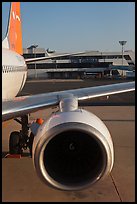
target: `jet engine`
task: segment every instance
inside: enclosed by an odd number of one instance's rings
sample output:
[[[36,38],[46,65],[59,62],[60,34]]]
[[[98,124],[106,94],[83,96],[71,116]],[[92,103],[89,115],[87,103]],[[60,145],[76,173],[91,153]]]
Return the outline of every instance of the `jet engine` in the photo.
[[[112,169],[114,160],[114,153],[112,140],[109,131],[105,125],[97,116],[92,113],[82,109],[78,109],[76,110],[67,112],[59,112],[52,115],[49,120],[45,122],[39,127],[33,143],[33,153],[32,155],[35,168],[38,175],[41,179],[43,181],[51,186],[61,190],[80,190],[89,186],[95,183],[109,174]]]

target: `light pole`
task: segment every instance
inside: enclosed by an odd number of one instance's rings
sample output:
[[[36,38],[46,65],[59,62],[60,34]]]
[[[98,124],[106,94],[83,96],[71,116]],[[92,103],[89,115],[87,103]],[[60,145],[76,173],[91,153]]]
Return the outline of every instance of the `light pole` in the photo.
[[[123,65],[123,46],[125,45],[127,41],[119,41],[119,42],[122,47],[122,67]],[[122,70],[122,74],[123,76],[123,72]]]
[[[128,41],[119,41],[120,45],[122,45],[122,67],[123,65],[123,47],[126,43]]]

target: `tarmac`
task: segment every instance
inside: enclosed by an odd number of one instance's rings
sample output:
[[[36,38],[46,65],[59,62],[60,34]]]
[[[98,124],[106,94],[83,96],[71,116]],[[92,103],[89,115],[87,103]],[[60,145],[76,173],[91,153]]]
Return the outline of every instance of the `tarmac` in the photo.
[[[29,157],[23,157],[20,159],[8,159],[4,157],[8,151],[8,142],[10,133],[20,129],[20,125],[13,120],[3,123],[2,128],[2,198],[2,202],[47,202],[114,202],[135,202],[135,116],[134,93],[128,93],[115,95],[116,98],[111,98],[107,100],[102,99],[92,102],[91,101],[86,104],[81,104],[80,107],[92,112],[102,119],[107,126],[111,134],[114,145],[115,157],[114,166],[111,173],[108,177],[92,186],[81,191],[71,192],[56,190],[42,183],[37,176],[33,166],[32,159]],[[45,88],[52,91],[52,84],[50,88],[48,82],[44,81],[31,81],[27,82],[21,94],[29,93],[27,94],[35,94],[41,90],[41,92],[46,92]],[[42,110],[31,114],[30,121],[40,116],[46,120],[56,109],[49,108],[49,109]],[[86,82],[78,81],[74,81],[66,85],[70,90],[72,87],[72,83],[76,83],[79,88],[83,82],[87,87],[87,83],[94,86],[94,84],[90,81]],[[63,90],[65,85],[58,85],[62,83],[66,84],[66,82],[59,82],[53,80],[54,88],[62,87]],[[101,81],[97,84],[101,85]]]

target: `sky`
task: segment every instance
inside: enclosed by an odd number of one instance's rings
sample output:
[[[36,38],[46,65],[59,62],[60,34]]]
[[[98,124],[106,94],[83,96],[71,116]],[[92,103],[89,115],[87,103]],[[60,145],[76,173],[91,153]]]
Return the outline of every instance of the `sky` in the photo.
[[[33,44],[37,44],[41,48],[50,48],[50,50],[55,50],[61,52],[73,52],[89,50],[108,51],[121,51],[121,46],[119,43],[120,40],[126,40],[127,42],[123,49],[127,50],[131,50],[135,51],[135,2],[21,2],[22,32],[23,30],[23,47],[26,48]],[[2,2],[2,38],[4,38],[6,32],[9,12],[10,2]]]

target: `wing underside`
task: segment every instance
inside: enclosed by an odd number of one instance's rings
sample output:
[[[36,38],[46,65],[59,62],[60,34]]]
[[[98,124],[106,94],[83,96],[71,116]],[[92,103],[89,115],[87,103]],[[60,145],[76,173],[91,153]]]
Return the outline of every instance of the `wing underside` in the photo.
[[[75,97],[80,101],[99,97],[104,96],[126,92],[133,91],[135,90],[135,82],[125,82],[127,83],[122,83],[107,85],[93,87],[76,89],[63,91],[57,92],[47,93],[34,95],[17,97],[13,100],[9,101],[3,101],[2,104],[2,119],[3,121],[24,115],[33,112],[38,111],[38,110],[58,105],[61,99],[65,97],[70,95]]]

